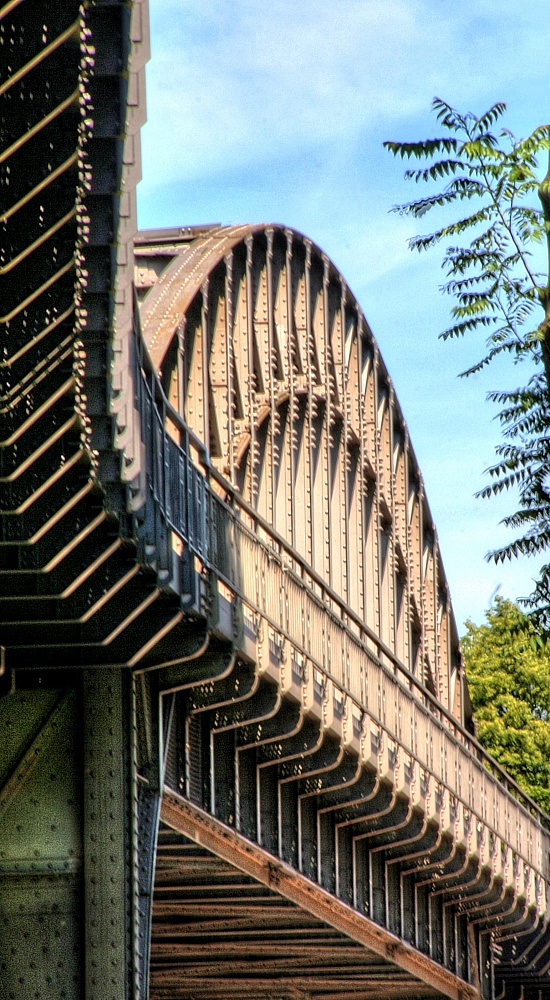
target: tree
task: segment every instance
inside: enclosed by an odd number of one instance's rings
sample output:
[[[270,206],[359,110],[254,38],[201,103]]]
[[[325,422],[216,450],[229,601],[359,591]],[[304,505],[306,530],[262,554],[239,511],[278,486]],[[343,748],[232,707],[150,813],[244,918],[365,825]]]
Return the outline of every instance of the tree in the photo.
[[[479,740],[528,794],[546,811],[550,811],[550,643],[541,637],[540,631],[511,601],[497,598],[494,606],[486,614],[487,624],[477,626],[471,621],[466,622],[467,632],[462,641],[466,670]]]
[[[497,103],[479,117],[471,113],[462,114],[437,97],[432,105],[444,135],[419,142],[384,142],[384,146],[397,157],[428,161],[428,166],[406,170],[405,178],[430,184],[439,188],[412,202],[394,207],[394,211],[420,218],[435,208],[444,209],[457,203],[474,202],[474,210],[428,234],[411,239],[410,248],[422,251],[435,247],[442,240],[460,240],[447,245],[442,263],[447,278],[440,290],[456,299],[451,311],[453,324],[440,335],[444,340],[482,331],[486,338],[484,354],[461,374],[468,377],[505,352],[516,362],[527,362],[528,380],[516,389],[489,393],[489,398],[501,405],[499,417],[504,440],[496,447],[497,462],[487,470],[491,482],[477,495],[486,496],[516,487],[520,505],[503,523],[522,532],[512,542],[488,555],[496,561],[524,554],[543,554],[550,546],[550,170],[540,183],[537,177],[539,155],[550,148],[550,125],[541,125],[526,139],[518,139],[506,128],[501,127],[498,136],[493,131],[505,112],[505,103]],[[550,564],[542,566],[536,588],[528,603],[540,624],[550,629]],[[537,269],[533,253],[545,249],[548,262],[545,270]],[[540,206],[530,204],[533,195],[538,195]]]

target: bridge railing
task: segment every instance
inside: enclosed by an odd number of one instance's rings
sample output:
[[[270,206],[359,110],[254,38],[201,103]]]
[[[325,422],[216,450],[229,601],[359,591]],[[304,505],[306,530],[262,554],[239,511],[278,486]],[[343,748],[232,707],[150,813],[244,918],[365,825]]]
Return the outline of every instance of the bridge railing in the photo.
[[[486,825],[520,859],[549,881],[550,819],[425,687],[303,560],[240,496],[224,478],[211,467],[204,448],[167,400],[141,339],[137,337],[136,404],[141,415],[143,440],[146,446],[147,491],[168,532],[173,532],[222,583],[316,669],[332,679],[355,703],[360,717],[365,714],[470,814],[472,821]],[[166,429],[167,417],[180,434],[180,444]],[[197,465],[190,455],[193,450],[199,458]]]

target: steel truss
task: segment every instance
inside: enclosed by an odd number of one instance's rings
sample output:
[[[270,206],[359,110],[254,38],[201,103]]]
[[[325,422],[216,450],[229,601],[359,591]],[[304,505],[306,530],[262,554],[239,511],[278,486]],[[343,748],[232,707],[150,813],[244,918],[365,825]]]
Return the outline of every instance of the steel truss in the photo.
[[[549,821],[476,743],[437,537],[405,423],[369,326],[340,273],[310,240],[281,226],[201,227],[136,235],[135,188],[140,173],[139,129],[144,119],[144,65],[148,55],[147,2],[10,0],[0,5],[0,299],[0,911],[0,994],[12,1000],[57,996],[73,1000],[238,996],[484,997],[549,996],[550,932],[547,917]]]

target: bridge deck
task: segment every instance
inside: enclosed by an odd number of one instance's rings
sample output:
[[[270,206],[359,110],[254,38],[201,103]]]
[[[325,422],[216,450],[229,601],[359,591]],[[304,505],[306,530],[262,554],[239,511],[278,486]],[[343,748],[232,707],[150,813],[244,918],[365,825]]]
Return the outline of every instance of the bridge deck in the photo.
[[[395,937],[366,921],[303,878],[298,880],[294,871],[242,838],[217,830],[205,815],[167,791],[161,813],[166,823],[159,832],[152,941],[152,998],[201,996],[208,1000],[220,995],[256,998],[303,995],[319,998],[333,996],[340,998],[475,996],[465,988],[463,982],[449,975]],[[195,839],[174,832],[182,828],[193,834]],[[394,961],[399,952],[401,956],[398,971]],[[211,844],[213,852],[200,844]]]
[[[9,0],[0,5],[0,234],[0,730],[0,994],[14,1000],[64,995],[67,1000],[143,1000],[148,996],[341,996],[550,998],[549,822],[474,739],[456,631],[435,530],[403,416],[368,324],[341,274],[312,241],[282,226],[194,227],[136,235],[135,188],[139,175],[139,128],[144,119],[144,65],[148,49],[146,1]]]

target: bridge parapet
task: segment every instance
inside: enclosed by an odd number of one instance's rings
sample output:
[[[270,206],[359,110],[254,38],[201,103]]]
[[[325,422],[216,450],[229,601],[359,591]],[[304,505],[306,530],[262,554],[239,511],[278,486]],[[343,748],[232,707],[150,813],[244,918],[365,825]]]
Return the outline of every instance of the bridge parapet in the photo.
[[[147,494],[155,520],[143,523],[142,538],[151,553],[164,551],[166,574],[179,589],[189,616],[207,621],[210,640],[189,656],[159,661],[158,650],[137,669],[155,672],[160,691],[171,701],[174,719],[168,743],[167,787],[280,857],[331,892],[460,975],[459,951],[467,946],[467,925],[478,929],[477,973],[491,965],[489,941],[499,940],[506,959],[520,964],[529,947],[546,949],[550,838],[548,818],[533,804],[461,724],[366,626],[350,608],[209,462],[204,447],[168,401],[144,348],[138,346],[138,402],[147,457]],[[436,929],[424,936],[423,920]]]
[[[421,479],[388,374],[357,303],[334,266],[309,240],[280,226],[190,227],[138,237],[138,291],[151,362],[140,336],[129,279],[147,38],[146,0],[10,0],[0,5],[4,146],[0,152],[2,339],[0,374],[0,992],[11,1000],[39,994],[119,1000],[282,996],[440,999],[503,995],[533,1000],[548,995],[550,935],[546,916],[548,821],[472,739],[456,635],[438,545]],[[151,895],[156,863],[155,918],[150,953]]]
[[[338,594],[375,636],[376,648],[387,647],[460,719],[471,725],[469,700],[463,676],[456,630],[436,534],[417,461],[390,377],[365,318],[345,280],[325,254],[306,237],[276,224],[155,231],[137,234],[136,243],[136,276],[143,333],[168,399],[184,419],[211,463],[266,522],[296,550],[325,586]]]

